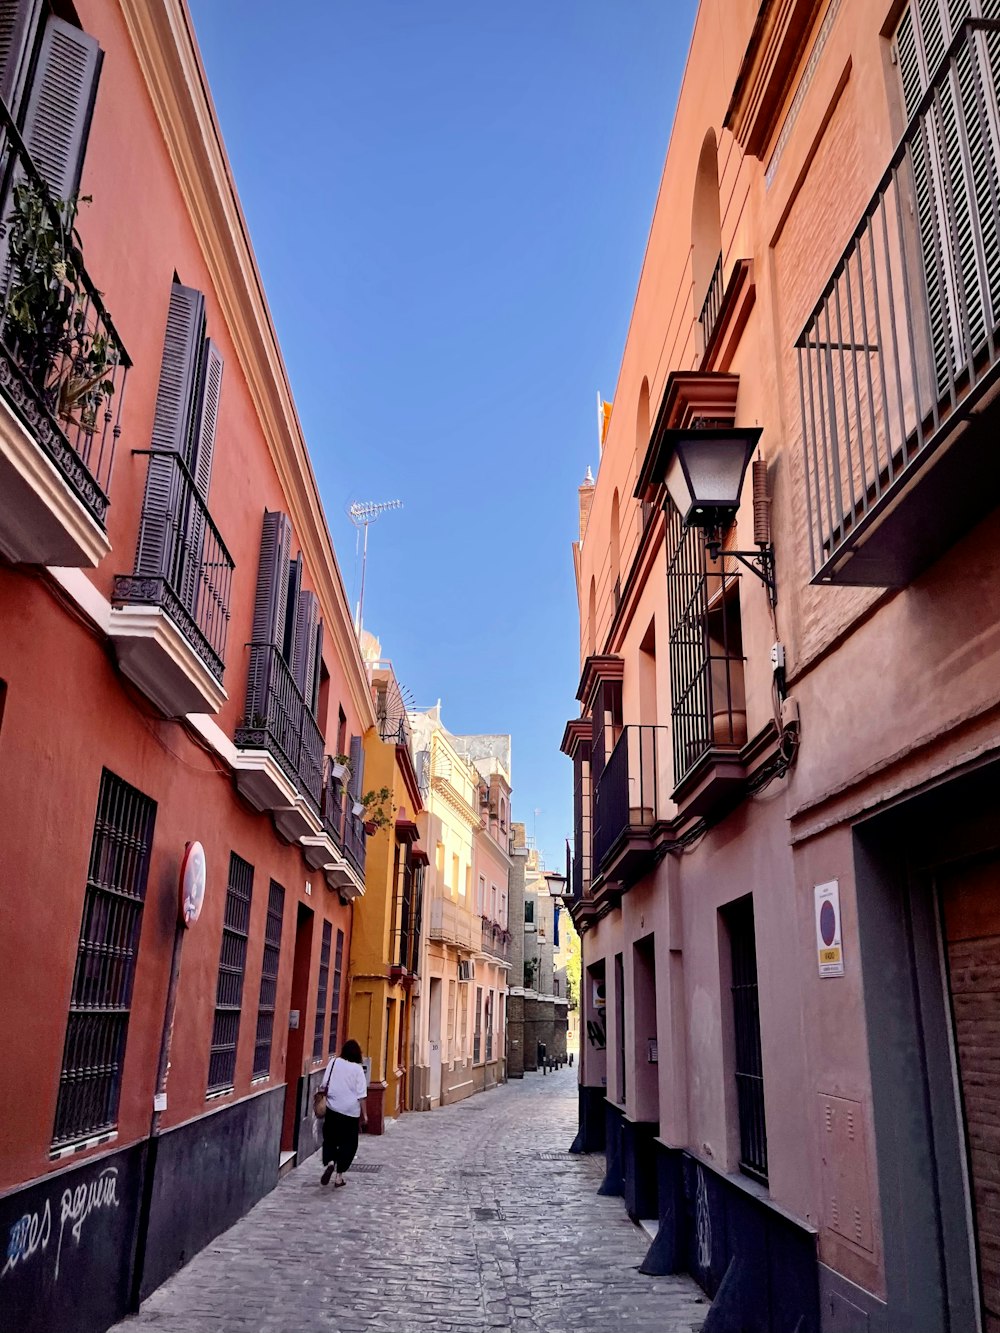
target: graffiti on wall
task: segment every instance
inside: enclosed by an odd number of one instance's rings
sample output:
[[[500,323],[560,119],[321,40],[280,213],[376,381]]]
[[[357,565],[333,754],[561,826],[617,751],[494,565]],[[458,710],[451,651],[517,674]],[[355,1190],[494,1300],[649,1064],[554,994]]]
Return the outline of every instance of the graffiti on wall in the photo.
[[[712,1261],[712,1232],[706,1180],[703,1167],[699,1163],[696,1167],[696,1196],[695,1203],[698,1267],[704,1271],[710,1270]]]
[[[108,1167],[88,1182],[65,1188],[60,1196],[58,1238],[54,1258],[54,1277],[58,1281],[61,1256],[67,1225],[72,1238],[78,1246],[83,1242],[85,1224],[92,1213],[119,1208],[118,1167]],[[53,1230],[53,1199],[47,1198],[39,1208],[23,1215],[9,1228],[4,1267],[0,1271],[0,1280],[19,1266],[27,1264],[38,1255],[47,1256]]]
[[[592,1045],[597,1049],[606,1049],[606,1029],[603,1017],[596,1020],[587,1020],[587,1031],[588,1039]]]

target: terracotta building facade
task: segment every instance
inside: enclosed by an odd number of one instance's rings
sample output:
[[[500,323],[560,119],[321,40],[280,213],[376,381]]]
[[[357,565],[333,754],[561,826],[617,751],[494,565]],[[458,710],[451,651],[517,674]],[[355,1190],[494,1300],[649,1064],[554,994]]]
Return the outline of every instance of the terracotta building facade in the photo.
[[[365,833],[355,811],[374,706],[329,533],[186,12],[181,0],[14,0],[3,6],[0,49],[0,206],[4,219],[0,348],[0,878],[4,923],[0,938],[0,1236],[0,1326],[20,1332],[106,1328],[314,1151],[309,1096],[329,1055],[346,1036],[346,971],[355,901],[365,892]],[[57,241],[75,223],[82,249]]]
[[[647,1272],[689,1270],[715,1300],[714,1329],[957,1330],[1000,1328],[1000,1284],[995,1255],[1000,1089],[995,1057],[1000,949],[1000,684],[996,405],[1000,357],[1000,10],[989,0],[702,0],[698,14],[597,476],[580,487],[580,537],[573,547],[580,609],[580,716],[568,722],[562,746],[574,765],[575,823],[571,910],[583,936],[580,1149],[606,1153],[605,1193],[620,1194],[630,1215],[656,1223]]]

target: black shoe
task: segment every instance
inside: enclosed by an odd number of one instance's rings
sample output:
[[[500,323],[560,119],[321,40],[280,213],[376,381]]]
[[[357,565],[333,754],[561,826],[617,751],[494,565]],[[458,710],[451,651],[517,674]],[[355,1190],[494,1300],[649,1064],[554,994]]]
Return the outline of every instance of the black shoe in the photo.
[[[335,1168],[335,1164],[329,1164],[324,1170],[321,1176],[321,1185],[326,1186],[329,1182],[334,1172]]]

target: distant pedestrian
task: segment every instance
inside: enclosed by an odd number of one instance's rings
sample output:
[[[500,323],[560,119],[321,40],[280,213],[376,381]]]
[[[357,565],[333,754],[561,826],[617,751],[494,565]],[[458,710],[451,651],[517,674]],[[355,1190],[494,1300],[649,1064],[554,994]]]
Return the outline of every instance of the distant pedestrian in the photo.
[[[322,1172],[321,1185],[327,1185],[333,1175],[335,1188],[345,1184],[344,1174],[350,1166],[357,1152],[360,1125],[367,1125],[366,1093],[367,1084],[362,1062],[362,1053],[359,1043],[352,1039],[344,1043],[340,1055],[333,1058],[327,1067],[321,1087],[326,1095],[327,1107],[323,1120]]]

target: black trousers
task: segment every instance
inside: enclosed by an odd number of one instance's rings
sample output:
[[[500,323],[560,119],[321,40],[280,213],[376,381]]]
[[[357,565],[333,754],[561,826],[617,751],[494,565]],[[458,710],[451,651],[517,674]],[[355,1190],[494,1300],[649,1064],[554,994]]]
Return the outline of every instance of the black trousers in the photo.
[[[323,1132],[322,1159],[324,1166],[333,1163],[338,1173],[342,1174],[347,1171],[354,1159],[358,1148],[360,1118],[356,1116],[349,1116],[328,1109],[324,1117]]]

